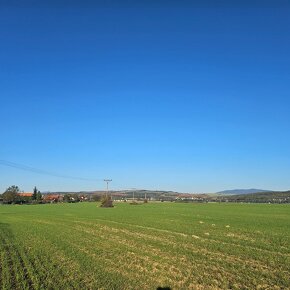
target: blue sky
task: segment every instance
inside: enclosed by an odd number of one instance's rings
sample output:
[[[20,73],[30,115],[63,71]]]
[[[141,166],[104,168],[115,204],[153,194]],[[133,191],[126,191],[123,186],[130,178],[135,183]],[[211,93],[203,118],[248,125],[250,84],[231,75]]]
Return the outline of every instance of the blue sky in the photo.
[[[113,178],[112,189],[139,188],[174,190],[186,192],[212,192],[232,188],[259,188],[279,190],[290,189],[290,73],[290,5],[288,1],[217,1],[93,1],[51,2],[47,4],[30,1],[20,4],[15,1],[1,1],[0,9],[0,159],[17,163],[64,175],[97,179],[93,181],[74,180],[38,174],[0,165],[0,192],[14,184],[29,192],[35,184],[41,190],[88,190],[103,189],[105,185],[101,178]]]

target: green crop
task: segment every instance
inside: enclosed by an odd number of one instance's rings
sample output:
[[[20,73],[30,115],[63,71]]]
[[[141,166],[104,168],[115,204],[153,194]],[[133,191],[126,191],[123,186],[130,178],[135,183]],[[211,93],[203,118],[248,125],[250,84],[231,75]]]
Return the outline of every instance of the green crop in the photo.
[[[290,205],[256,204],[220,204],[216,203],[202,204],[150,203],[135,206],[125,203],[116,203],[114,208],[101,208],[95,203],[0,206],[0,289],[154,289],[167,286],[173,289],[290,289],[289,279],[290,275]]]

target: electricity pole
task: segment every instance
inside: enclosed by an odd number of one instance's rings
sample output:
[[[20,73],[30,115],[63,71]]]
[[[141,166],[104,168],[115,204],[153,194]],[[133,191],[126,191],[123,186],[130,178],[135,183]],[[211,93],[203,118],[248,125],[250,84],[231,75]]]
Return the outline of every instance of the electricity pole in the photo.
[[[138,189],[134,188],[131,188],[133,197],[133,202],[135,199],[135,191]]]
[[[113,179],[104,179],[104,182],[106,182],[106,196],[108,197],[109,186],[109,182],[113,181],[111,180]],[[111,197],[112,199],[112,196]]]

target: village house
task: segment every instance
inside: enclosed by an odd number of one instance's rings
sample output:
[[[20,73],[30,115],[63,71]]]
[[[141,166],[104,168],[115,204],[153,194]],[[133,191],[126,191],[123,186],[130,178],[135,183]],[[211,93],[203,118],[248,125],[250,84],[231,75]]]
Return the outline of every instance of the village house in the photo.
[[[57,194],[46,194],[44,195],[43,196],[43,201],[45,202],[49,202],[53,203],[54,202],[58,202],[63,201],[63,195]]]
[[[33,195],[33,193],[27,192],[21,192],[17,194],[18,196],[23,197],[32,197]]]

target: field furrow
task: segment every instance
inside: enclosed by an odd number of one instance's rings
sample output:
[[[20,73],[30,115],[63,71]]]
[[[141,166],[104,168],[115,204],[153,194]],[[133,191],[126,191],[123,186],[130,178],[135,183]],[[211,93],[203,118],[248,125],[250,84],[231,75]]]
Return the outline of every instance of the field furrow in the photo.
[[[253,223],[251,215],[255,216],[261,206],[247,208],[248,216],[241,215],[247,205],[228,205],[210,204],[206,205],[153,203],[136,207],[125,204],[119,204],[114,209],[101,209],[93,203],[77,204],[42,205],[34,206],[1,206],[0,211],[3,220],[0,224],[0,289],[155,289],[159,286],[168,286],[174,289],[289,289],[290,263],[289,235],[290,215],[288,206],[277,206],[267,213],[266,220],[264,214]],[[272,223],[270,229],[267,220],[276,218],[276,224]]]

